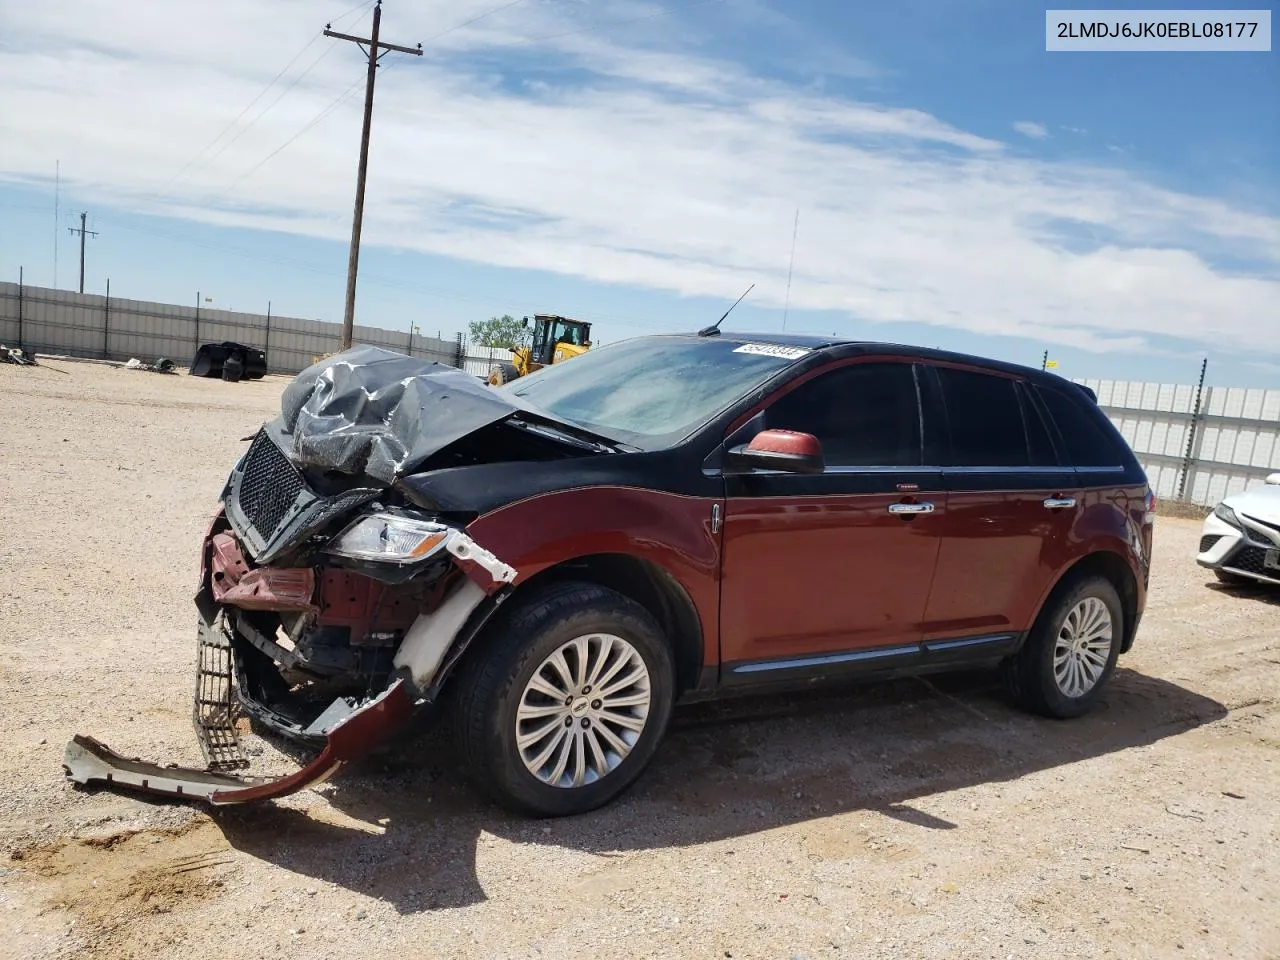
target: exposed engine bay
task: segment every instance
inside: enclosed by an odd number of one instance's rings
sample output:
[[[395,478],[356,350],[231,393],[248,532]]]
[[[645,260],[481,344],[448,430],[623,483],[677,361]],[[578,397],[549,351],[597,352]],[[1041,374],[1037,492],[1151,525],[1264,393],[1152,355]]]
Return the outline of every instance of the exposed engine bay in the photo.
[[[612,452],[597,440],[542,420],[460,370],[369,347],[357,347],[304,370],[283,392],[280,415],[261,428],[231,472],[202,545],[198,591],[197,674],[193,720],[208,767],[191,770],[127,759],[90,737],[78,736],[68,745],[64,763],[72,781],[103,782],[223,804],[285,795],[317,782],[401,727],[415,711],[436,699],[442,680],[503,599],[519,572],[466,534],[475,512],[432,510],[399,486],[404,477],[484,463],[542,460]],[[321,751],[314,761],[290,777],[266,781],[235,775],[249,765],[238,744],[235,718],[244,713],[278,734]]]

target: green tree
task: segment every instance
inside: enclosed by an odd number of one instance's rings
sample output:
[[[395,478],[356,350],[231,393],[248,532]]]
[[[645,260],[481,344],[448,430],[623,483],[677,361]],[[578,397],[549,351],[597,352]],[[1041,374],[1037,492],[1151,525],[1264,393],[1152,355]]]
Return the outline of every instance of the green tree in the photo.
[[[469,321],[469,339],[473,345],[508,348],[524,346],[529,337],[529,329],[524,326],[522,321],[505,314],[500,317],[492,317],[487,320]]]

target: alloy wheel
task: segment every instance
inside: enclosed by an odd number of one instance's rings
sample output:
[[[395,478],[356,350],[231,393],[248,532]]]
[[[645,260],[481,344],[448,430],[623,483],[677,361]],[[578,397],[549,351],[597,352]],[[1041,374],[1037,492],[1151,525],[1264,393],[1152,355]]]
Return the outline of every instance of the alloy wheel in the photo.
[[[525,768],[540,781],[553,787],[572,788],[594,783],[618,767],[630,753],[646,727],[652,694],[649,670],[636,648],[619,636],[598,633],[581,636],[565,643],[543,660],[524,688],[516,713],[516,743]]]
[[[1054,647],[1053,664],[1055,682],[1061,693],[1070,698],[1079,698],[1090,692],[1097,684],[1107,667],[1113,643],[1113,617],[1106,604],[1098,597],[1085,597],[1074,606],[1064,619],[1059,629]]]

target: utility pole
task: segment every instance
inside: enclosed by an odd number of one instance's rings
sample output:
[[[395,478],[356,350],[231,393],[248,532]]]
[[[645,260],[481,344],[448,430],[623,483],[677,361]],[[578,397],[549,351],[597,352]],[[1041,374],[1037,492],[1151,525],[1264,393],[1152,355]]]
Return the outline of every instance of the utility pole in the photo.
[[[356,43],[365,52],[367,60],[367,74],[362,133],[353,218],[342,336],[342,349],[351,348],[353,330],[356,284],[363,213],[373,100],[377,64],[386,52],[394,51],[421,56],[423,51],[420,43],[414,48],[379,42],[381,0],[377,1],[374,10],[371,37],[367,39],[335,32],[327,24],[323,35]]]
[[[55,221],[53,263],[53,287],[57,289],[58,259],[58,244],[61,223],[59,206],[60,198],[60,160],[55,160]]]
[[[87,213],[83,211],[80,215],[80,222],[81,224],[79,228],[69,227],[69,232],[73,234],[79,234],[80,238],[80,267],[79,292],[83,295],[84,289],[85,243],[86,236],[97,236],[98,232],[86,230],[86,225]]]

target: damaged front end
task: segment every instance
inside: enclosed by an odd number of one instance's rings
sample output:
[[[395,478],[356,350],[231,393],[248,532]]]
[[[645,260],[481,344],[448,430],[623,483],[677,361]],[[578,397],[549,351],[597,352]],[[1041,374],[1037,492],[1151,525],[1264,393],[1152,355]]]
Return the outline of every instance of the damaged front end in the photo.
[[[436,699],[443,678],[499,604],[517,572],[466,534],[465,519],[418,509],[397,492],[395,482],[465,435],[495,423],[511,410],[459,372],[457,377],[393,354],[360,347],[306,370],[285,390],[281,417],[262,427],[232,472],[203,543],[197,597],[197,673],[193,719],[207,767],[201,771],[125,758],[91,737],[78,736],[67,746],[64,763],[69,778],[78,783],[104,783],[229,805],[287,795],[320,782],[404,726],[413,714]],[[237,774],[249,766],[240,747],[234,720],[242,711],[282,737],[318,750],[316,758],[292,775],[268,781]]]

